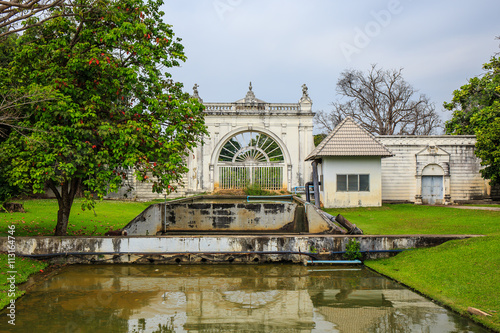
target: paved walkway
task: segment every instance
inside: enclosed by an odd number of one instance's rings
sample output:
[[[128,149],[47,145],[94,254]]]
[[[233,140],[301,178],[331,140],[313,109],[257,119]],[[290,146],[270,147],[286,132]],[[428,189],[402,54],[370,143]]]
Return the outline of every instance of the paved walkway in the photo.
[[[448,207],[460,209],[466,209],[481,210],[498,211],[500,211],[500,207],[493,207],[475,206],[456,206],[450,205],[452,206],[448,206]]]

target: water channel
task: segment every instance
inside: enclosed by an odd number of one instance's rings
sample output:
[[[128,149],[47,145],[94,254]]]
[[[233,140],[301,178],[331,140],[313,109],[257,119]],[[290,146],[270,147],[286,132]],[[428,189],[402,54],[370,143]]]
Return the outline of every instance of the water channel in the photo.
[[[441,332],[487,332],[486,330],[416,294],[400,285],[365,268],[354,267],[281,265],[72,265],[64,268],[51,278],[42,282],[16,302],[16,327],[5,328],[17,332],[204,332]],[[5,310],[0,314],[5,319]]]

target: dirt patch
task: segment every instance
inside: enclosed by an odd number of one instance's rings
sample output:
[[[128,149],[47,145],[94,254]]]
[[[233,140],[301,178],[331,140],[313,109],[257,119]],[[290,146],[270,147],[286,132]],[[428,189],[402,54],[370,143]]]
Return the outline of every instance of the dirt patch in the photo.
[[[243,189],[218,189],[211,193],[211,195],[246,195]]]
[[[245,189],[218,189],[213,192],[209,195],[234,195],[243,196],[247,195],[244,190]],[[267,195],[290,195],[291,193],[287,191],[269,190],[268,189],[269,194]]]

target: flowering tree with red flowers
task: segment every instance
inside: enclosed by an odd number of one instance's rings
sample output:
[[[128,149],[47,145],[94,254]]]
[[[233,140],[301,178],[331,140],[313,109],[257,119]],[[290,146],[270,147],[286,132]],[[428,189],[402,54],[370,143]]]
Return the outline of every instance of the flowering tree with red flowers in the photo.
[[[57,17],[27,30],[17,40],[10,65],[1,69],[0,86],[33,85],[50,88],[57,94],[55,99],[25,106],[18,126],[31,131],[13,131],[1,147],[3,152],[0,161],[5,167],[6,173],[13,185],[30,185],[35,193],[51,188],[59,203],[59,208],[55,235],[65,235],[72,204],[77,192],[83,189],[86,197],[82,209],[93,207],[95,197],[101,198],[110,191],[115,191],[126,183],[130,169],[138,180],[151,183],[152,191],[160,193],[164,191],[171,192],[187,170],[185,158],[206,133],[203,117],[203,105],[182,91],[182,85],[173,81],[165,69],[177,65],[186,58],[180,40],[175,37],[171,27],[162,21],[161,1],[129,0],[81,0],[79,6],[73,7],[74,15]],[[57,6],[46,15],[57,15]]]

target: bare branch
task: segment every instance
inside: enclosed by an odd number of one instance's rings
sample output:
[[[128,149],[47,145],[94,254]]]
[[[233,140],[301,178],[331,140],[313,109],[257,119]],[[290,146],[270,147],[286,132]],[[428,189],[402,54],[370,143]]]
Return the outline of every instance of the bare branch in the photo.
[[[39,26],[48,20],[58,17],[71,15],[63,9],[67,6],[71,6],[71,2],[64,0],[29,0],[25,1],[21,0],[16,0],[8,1],[0,0],[0,29],[2,29],[0,33],[0,39],[11,34],[23,31],[34,26]],[[32,17],[37,17],[37,22],[27,23],[27,19]],[[62,11],[54,12],[49,10],[56,7],[60,7]]]
[[[403,135],[427,135],[435,132],[441,128],[441,121],[435,110],[435,105],[424,95],[420,95],[415,101],[416,90],[402,78],[402,69],[396,70],[384,70],[373,64],[366,74],[358,70],[347,70],[342,73],[337,83],[337,91],[339,95],[350,99],[345,103],[336,102],[332,103],[333,109],[329,115],[320,110],[316,116],[315,121],[320,127],[330,130],[341,120],[347,116],[351,116],[367,130],[373,134],[386,135],[398,134]]]
[[[321,110],[315,113],[317,114],[314,116],[314,120],[315,124],[319,126],[321,130],[326,130],[324,131],[329,132],[333,130],[335,126],[343,120],[344,119],[339,116],[339,114],[335,112],[327,113],[325,111]]]
[[[24,112],[26,106],[40,103],[56,99],[54,98],[53,92],[46,89],[33,87],[27,91],[19,90],[14,89],[4,94],[0,94],[0,137],[6,137],[11,129],[18,130],[18,131],[27,129],[17,124],[26,116]]]

